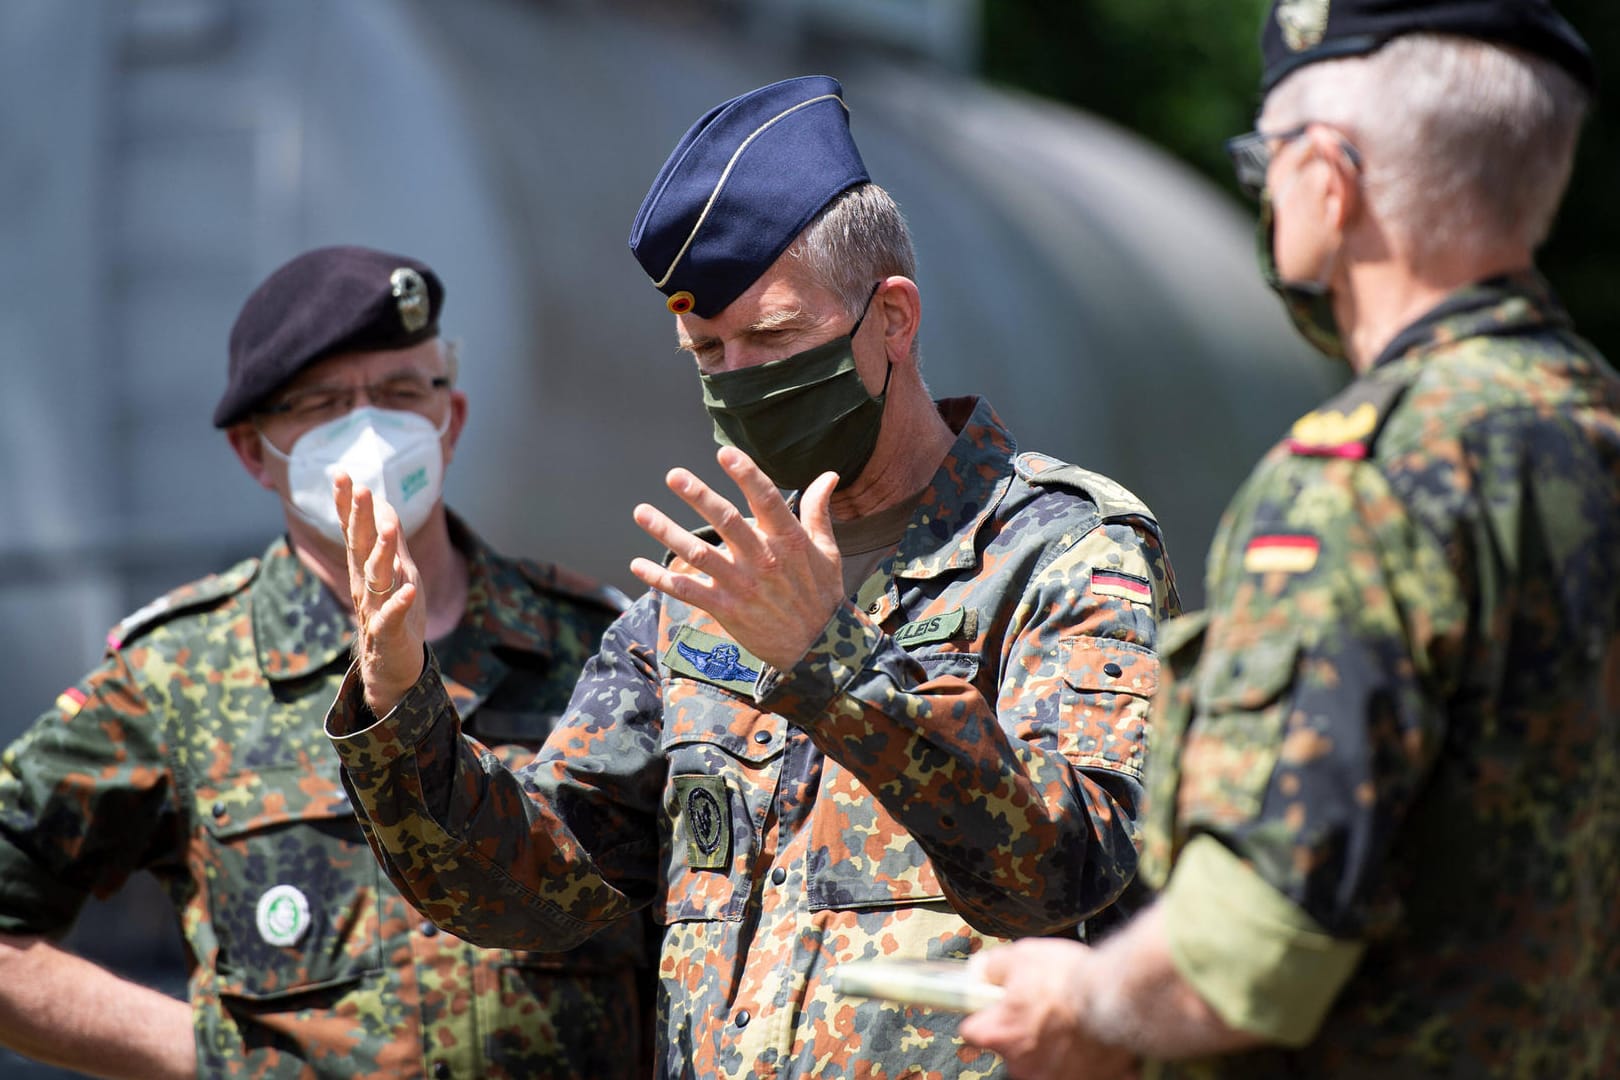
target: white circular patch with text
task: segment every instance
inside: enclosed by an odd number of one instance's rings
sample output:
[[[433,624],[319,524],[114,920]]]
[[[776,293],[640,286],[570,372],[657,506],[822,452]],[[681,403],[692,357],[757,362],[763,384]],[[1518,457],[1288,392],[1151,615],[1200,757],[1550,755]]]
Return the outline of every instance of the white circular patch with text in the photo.
[[[285,947],[295,945],[307,932],[311,923],[310,908],[306,895],[294,885],[280,884],[265,891],[258,901],[256,912],[257,927],[264,941],[272,945]]]

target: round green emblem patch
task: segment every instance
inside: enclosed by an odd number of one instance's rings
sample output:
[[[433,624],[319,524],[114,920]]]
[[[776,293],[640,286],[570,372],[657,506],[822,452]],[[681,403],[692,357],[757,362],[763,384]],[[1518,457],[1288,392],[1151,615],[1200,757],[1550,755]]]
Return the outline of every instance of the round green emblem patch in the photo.
[[[280,884],[265,891],[258,901],[256,912],[257,927],[264,941],[272,945],[283,947],[295,945],[308,931],[311,921],[309,903],[304,893],[294,885]]]

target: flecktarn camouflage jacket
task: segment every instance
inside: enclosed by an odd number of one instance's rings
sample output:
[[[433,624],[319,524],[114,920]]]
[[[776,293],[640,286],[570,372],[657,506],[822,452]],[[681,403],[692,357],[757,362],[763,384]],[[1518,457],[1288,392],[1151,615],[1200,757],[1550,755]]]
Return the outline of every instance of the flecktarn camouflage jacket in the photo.
[[[1162,1075],[1269,1077],[1610,1077],[1620,1075],[1620,558],[1620,378],[1571,328],[1543,281],[1527,275],[1464,288],[1399,335],[1372,368],[1295,428],[1259,465],[1232,502],[1209,556],[1209,609],[1165,628],[1166,684],[1154,714],[1143,875],[1158,883],[1172,862],[1165,924],[1202,925],[1178,944],[1186,965],[1206,956],[1209,978],[1229,990],[1213,1004],[1295,1028],[1297,1047],[1169,1068]],[[1267,947],[1271,970],[1240,977],[1220,941],[1244,940],[1217,895],[1196,891],[1196,870],[1233,858],[1305,919],[1286,961]],[[1334,978],[1291,985],[1292,976],[1337,952]],[[1283,996],[1321,1001],[1310,1015],[1293,1017]],[[1227,869],[1207,880],[1245,881]]]
[[[352,676],[329,721],[348,779],[396,878],[432,916],[473,940],[529,948],[578,937],[644,904],[664,923],[659,1020],[663,1075],[685,1077],[993,1076],[999,1060],[958,1043],[955,1016],[834,993],[828,974],[845,961],[895,956],[966,957],[991,939],[1066,931],[1116,897],[1133,872],[1147,701],[1157,683],[1156,625],[1177,603],[1158,529],[1144,505],[1109,480],[1037,454],[1019,454],[986,403],[970,399],[940,403],[957,438],[897,547],[791,671],[768,670],[703,613],[649,592],[607,632],[559,727],[533,765],[513,777],[453,740],[456,717],[432,667],[383,722],[369,717]]]
[[[112,634],[105,663],[73,687],[5,754],[0,771],[0,927],[12,933],[53,934],[68,928],[88,895],[109,895],[137,870],[152,871],[174,901],[192,962],[190,994],[196,1016],[200,1075],[212,1077],[644,1077],[650,1068],[650,938],[636,920],[609,927],[572,953],[481,950],[433,927],[392,888],[364,841],[322,724],[350,659],[351,617],[279,540],[263,556],[171,594],[130,617]],[[458,630],[440,644],[445,683],[473,735],[497,758],[516,767],[534,753],[565,706],[578,672],[620,607],[602,590],[546,565],[502,559],[456,524],[456,540],[471,562],[468,609]]]

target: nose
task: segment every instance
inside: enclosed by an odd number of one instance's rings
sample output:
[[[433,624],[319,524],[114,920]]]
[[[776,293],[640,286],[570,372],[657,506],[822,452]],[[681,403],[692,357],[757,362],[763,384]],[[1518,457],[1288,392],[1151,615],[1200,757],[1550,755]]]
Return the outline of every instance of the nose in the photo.
[[[383,403],[380,399],[376,389],[367,385],[361,385],[352,388],[348,407],[350,411],[363,405],[382,407]]]

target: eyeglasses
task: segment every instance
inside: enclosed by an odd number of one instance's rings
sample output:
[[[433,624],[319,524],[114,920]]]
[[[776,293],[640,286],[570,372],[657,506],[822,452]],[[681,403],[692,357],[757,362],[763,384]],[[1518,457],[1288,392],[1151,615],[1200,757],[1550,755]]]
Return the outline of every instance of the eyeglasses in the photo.
[[[1273,156],[1271,147],[1274,142],[1285,145],[1304,135],[1311,124],[1307,122],[1280,132],[1263,132],[1257,129],[1227,140],[1225,148],[1232,162],[1236,179],[1240,189],[1249,199],[1258,200],[1265,188],[1268,169]],[[1351,164],[1359,169],[1362,163],[1360,153],[1340,134],[1339,142]]]
[[[295,391],[286,395],[278,401],[262,407],[257,412],[263,416],[285,416],[300,422],[325,422],[346,415],[354,407],[357,396],[363,395],[368,402],[383,409],[424,413],[433,404],[437,391],[448,388],[451,380],[446,376],[428,377],[412,374],[402,374],[377,383],[358,386],[318,386]]]

